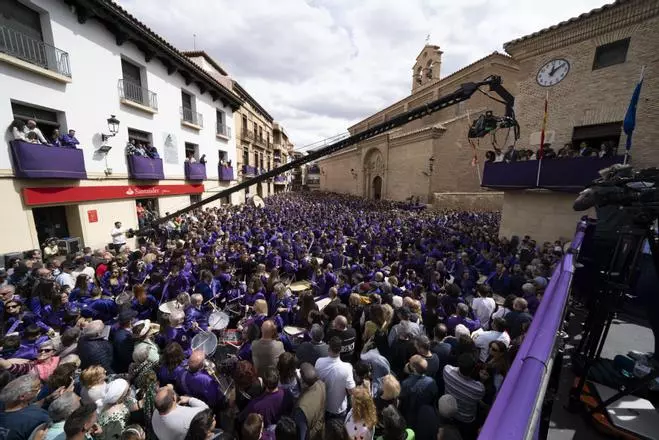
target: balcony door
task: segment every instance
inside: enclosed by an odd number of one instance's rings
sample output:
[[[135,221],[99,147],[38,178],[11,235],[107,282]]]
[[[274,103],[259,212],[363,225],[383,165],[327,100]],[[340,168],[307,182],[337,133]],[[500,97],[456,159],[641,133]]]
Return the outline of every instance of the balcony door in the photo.
[[[13,55],[46,68],[48,67],[48,61],[45,47],[43,43],[43,35],[40,14],[36,11],[31,9],[22,3],[16,0],[2,0],[0,3],[0,51],[9,53]]]
[[[373,179],[372,184],[372,193],[373,199],[377,200],[381,200],[382,186],[382,178],[379,176],[377,176]]]
[[[140,103],[145,103],[143,96],[141,68],[138,66],[124,59],[121,60],[122,68],[122,72],[124,83],[124,96],[129,100]]]

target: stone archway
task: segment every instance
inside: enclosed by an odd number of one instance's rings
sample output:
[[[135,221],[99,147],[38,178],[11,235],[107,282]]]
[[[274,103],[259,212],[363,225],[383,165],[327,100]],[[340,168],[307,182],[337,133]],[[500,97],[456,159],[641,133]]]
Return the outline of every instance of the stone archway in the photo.
[[[379,176],[377,176],[373,178],[372,185],[372,190],[371,194],[375,200],[380,200],[382,196],[382,178]]]
[[[379,199],[386,198],[385,189],[386,176],[384,158],[379,148],[373,148],[364,155],[363,164],[363,196],[367,198],[375,198]],[[377,180],[377,192],[375,191],[376,187],[376,178]]]

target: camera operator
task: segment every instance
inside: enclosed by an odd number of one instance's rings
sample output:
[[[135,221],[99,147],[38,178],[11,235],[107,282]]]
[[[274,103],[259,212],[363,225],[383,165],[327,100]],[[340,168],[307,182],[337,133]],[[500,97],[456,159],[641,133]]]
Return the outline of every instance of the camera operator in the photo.
[[[120,221],[116,221],[114,225],[115,226],[111,231],[112,243],[111,248],[115,250],[118,254],[122,247],[126,245],[127,240],[126,235],[126,229],[122,228],[122,224]]]

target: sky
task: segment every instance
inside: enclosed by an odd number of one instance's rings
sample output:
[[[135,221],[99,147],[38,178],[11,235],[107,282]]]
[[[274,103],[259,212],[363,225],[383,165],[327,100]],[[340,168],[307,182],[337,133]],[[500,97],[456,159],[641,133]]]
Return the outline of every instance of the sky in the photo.
[[[285,129],[297,149],[343,132],[350,126],[410,94],[413,63],[430,35],[430,44],[439,45],[443,53],[440,75],[444,77],[496,50],[502,52],[504,43],[602,6],[606,0],[554,0],[548,3],[529,0],[186,0],[117,0],[123,7],[180,50],[204,50],[224,67]]]

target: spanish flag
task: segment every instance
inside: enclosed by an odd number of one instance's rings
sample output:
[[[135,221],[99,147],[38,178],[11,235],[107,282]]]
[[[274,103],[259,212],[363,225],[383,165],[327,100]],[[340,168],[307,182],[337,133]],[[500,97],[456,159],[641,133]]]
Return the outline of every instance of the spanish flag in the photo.
[[[544,112],[542,125],[540,137],[540,146],[537,155],[537,159],[542,159],[543,155],[545,135],[546,126],[548,114],[548,90],[544,102]]]

